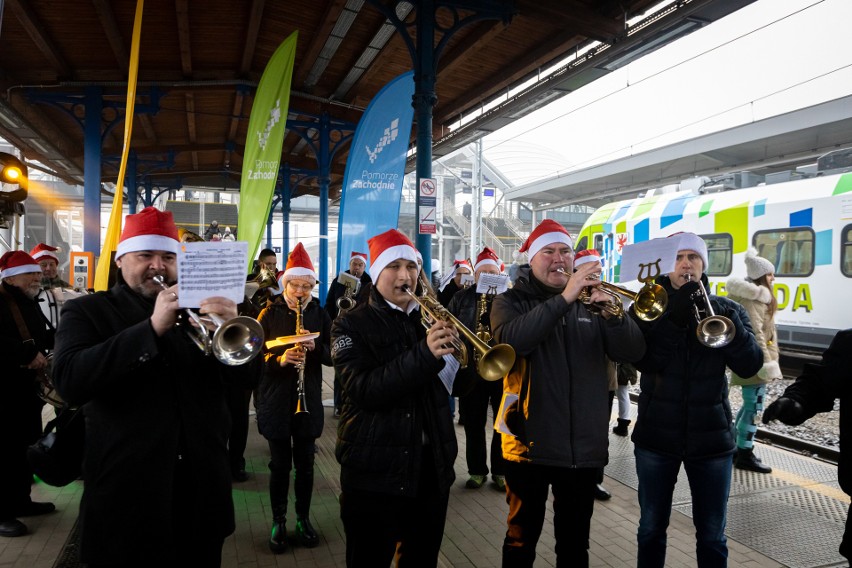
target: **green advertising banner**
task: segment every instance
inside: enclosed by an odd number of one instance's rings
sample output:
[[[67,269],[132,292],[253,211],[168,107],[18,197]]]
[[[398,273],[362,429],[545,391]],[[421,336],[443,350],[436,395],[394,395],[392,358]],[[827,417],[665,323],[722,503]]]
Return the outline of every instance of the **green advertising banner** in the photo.
[[[290,92],[298,32],[293,32],[276,50],[265,68],[255,95],[250,116],[241,178],[238,220],[238,239],[249,243],[249,268],[258,251],[270,211],[278,174],[288,112]]]

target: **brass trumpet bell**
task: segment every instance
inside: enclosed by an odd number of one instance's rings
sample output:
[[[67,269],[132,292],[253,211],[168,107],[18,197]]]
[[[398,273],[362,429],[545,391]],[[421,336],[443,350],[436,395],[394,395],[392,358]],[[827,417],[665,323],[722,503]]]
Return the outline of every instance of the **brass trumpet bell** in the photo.
[[[736,334],[736,329],[732,321],[727,317],[715,314],[706,291],[702,282],[698,280],[698,291],[692,294],[694,313],[698,324],[696,330],[697,339],[702,345],[712,348],[720,348],[729,344],[734,338]],[[691,274],[686,274],[687,281],[691,281]],[[699,307],[699,303],[703,304],[703,309]]]
[[[251,360],[260,353],[263,345],[264,332],[260,323],[253,318],[245,316],[237,316],[218,325],[211,341],[211,346],[213,354],[219,361],[232,366],[241,365]]]
[[[424,315],[423,320],[424,326],[429,327],[439,320],[446,321],[454,326],[459,332],[473,347],[477,354],[476,370],[480,377],[487,381],[495,381],[500,380],[507,374],[514,364],[516,356],[513,348],[509,344],[488,345],[464,325],[435,299],[426,294],[419,296],[412,291],[410,287],[406,287],[407,293],[419,304]],[[467,364],[467,349],[460,339],[452,342],[452,346],[456,351],[455,355],[463,369]]]

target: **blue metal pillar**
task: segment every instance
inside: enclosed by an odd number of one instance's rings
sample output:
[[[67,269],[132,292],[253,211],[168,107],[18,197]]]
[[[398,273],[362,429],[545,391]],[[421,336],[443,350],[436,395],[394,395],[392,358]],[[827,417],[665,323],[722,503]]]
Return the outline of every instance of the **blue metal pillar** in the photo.
[[[102,121],[101,117],[103,108],[101,87],[86,87],[85,94],[84,150],[84,220],[83,247],[85,251],[93,252],[98,257],[101,251],[100,234],[100,220],[101,204],[100,200],[101,182],[101,156],[102,150],[101,127]]]
[[[138,195],[138,160],[137,153],[133,150],[129,151],[126,175],[127,199],[128,210],[129,214],[135,214],[137,211]]]
[[[330,164],[331,160],[330,147],[330,118],[328,112],[321,114],[319,133],[320,150],[317,157],[319,168],[319,207],[320,227],[319,260],[320,265],[319,280],[321,284],[319,288],[319,299],[320,305],[324,306],[328,289],[328,222],[329,208],[328,203],[330,179]]]
[[[421,179],[432,177],[432,110],[437,101],[435,90],[437,66],[441,54],[452,36],[462,28],[479,21],[501,19],[508,25],[514,12],[514,0],[409,0],[405,3],[416,7],[416,41],[411,38],[409,22],[400,20],[396,10],[403,1],[399,0],[388,3],[384,0],[366,0],[384,15],[394,26],[409,49],[414,68],[415,91],[413,102],[417,127],[416,146],[416,176],[418,189]],[[418,235],[415,244],[423,257],[425,273],[431,274],[431,234]],[[448,27],[436,26],[436,12],[439,8],[453,13],[452,24]],[[419,220],[419,203],[415,205],[415,225]],[[434,40],[437,31],[440,36],[437,47]],[[463,14],[460,10],[471,13]]]
[[[420,205],[419,200],[420,179],[430,178],[432,174],[432,149],[433,135],[432,130],[433,108],[437,101],[435,92],[436,74],[436,65],[434,49],[435,22],[434,17],[435,7],[432,0],[420,0],[418,8],[418,14],[416,20],[416,37],[417,45],[414,59],[415,75],[415,92],[413,96],[417,130],[416,141],[416,180],[417,196],[415,200],[415,226],[417,230],[416,245],[423,258],[423,270],[427,277],[432,274],[431,263],[431,234],[419,234]]]
[[[290,251],[289,239],[290,229],[291,195],[291,191],[290,168],[289,164],[284,164],[284,173],[282,187],[282,198],[281,202],[282,214],[282,267],[286,267],[286,260]]]

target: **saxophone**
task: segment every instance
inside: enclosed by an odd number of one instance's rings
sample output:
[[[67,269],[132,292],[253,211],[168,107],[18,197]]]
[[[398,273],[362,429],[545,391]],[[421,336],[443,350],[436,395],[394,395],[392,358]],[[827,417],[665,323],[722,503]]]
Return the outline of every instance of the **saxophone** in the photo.
[[[496,294],[496,289],[491,287],[484,293],[480,293],[477,305],[477,311],[475,332],[477,337],[484,343],[490,345],[492,340],[492,335],[489,323],[484,323],[483,319],[489,311],[491,302]],[[479,352],[475,352],[475,360],[478,364],[480,355]]]

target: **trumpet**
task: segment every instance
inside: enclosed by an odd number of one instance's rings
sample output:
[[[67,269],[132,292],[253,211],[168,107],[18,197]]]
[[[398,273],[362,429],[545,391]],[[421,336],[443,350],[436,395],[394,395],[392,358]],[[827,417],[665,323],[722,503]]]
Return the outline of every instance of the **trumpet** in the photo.
[[[420,276],[423,295],[416,295],[407,284],[403,289],[420,305],[422,312],[421,320],[424,326],[429,329],[438,321],[445,321],[453,325],[471,344],[477,353],[476,362],[477,372],[485,381],[495,381],[500,380],[511,370],[515,360],[515,353],[513,348],[507,344],[499,344],[491,347],[465,326],[433,297],[429,295],[427,286]],[[468,352],[467,348],[460,338],[455,338],[449,343],[455,351],[453,355],[459,362],[462,369],[468,366]]]
[[[706,291],[702,282],[699,281],[699,290],[692,295],[694,312],[698,325],[696,329],[696,334],[699,342],[706,347],[719,348],[726,346],[732,341],[736,334],[736,329],[732,321],[727,317],[715,314]],[[692,281],[692,275],[688,273],[684,275],[687,281]],[[699,308],[698,303],[699,299],[703,303],[704,309]]]
[[[638,317],[644,321],[653,321],[660,317],[667,306],[668,296],[663,287],[649,280],[643,280],[644,286],[637,292],[618,286],[608,282],[602,281],[598,287],[601,291],[610,296],[610,300],[604,304],[592,303],[588,288],[583,289],[578,298],[587,308],[592,313],[598,315],[603,312],[619,317],[623,317],[624,309],[620,296],[627,297],[633,301],[634,311]],[[571,275],[559,267],[556,271],[563,273],[570,279]]]
[[[246,316],[238,316],[225,321],[214,314],[207,315],[210,321],[217,327],[211,338],[206,326],[204,319],[192,310],[186,308],[182,311],[195,325],[191,325],[184,328],[189,337],[205,355],[213,355],[222,363],[231,366],[241,365],[250,361],[261,352],[264,340],[264,332],[259,322],[253,318]],[[169,288],[162,275],[156,275],[152,279],[165,290]]]

